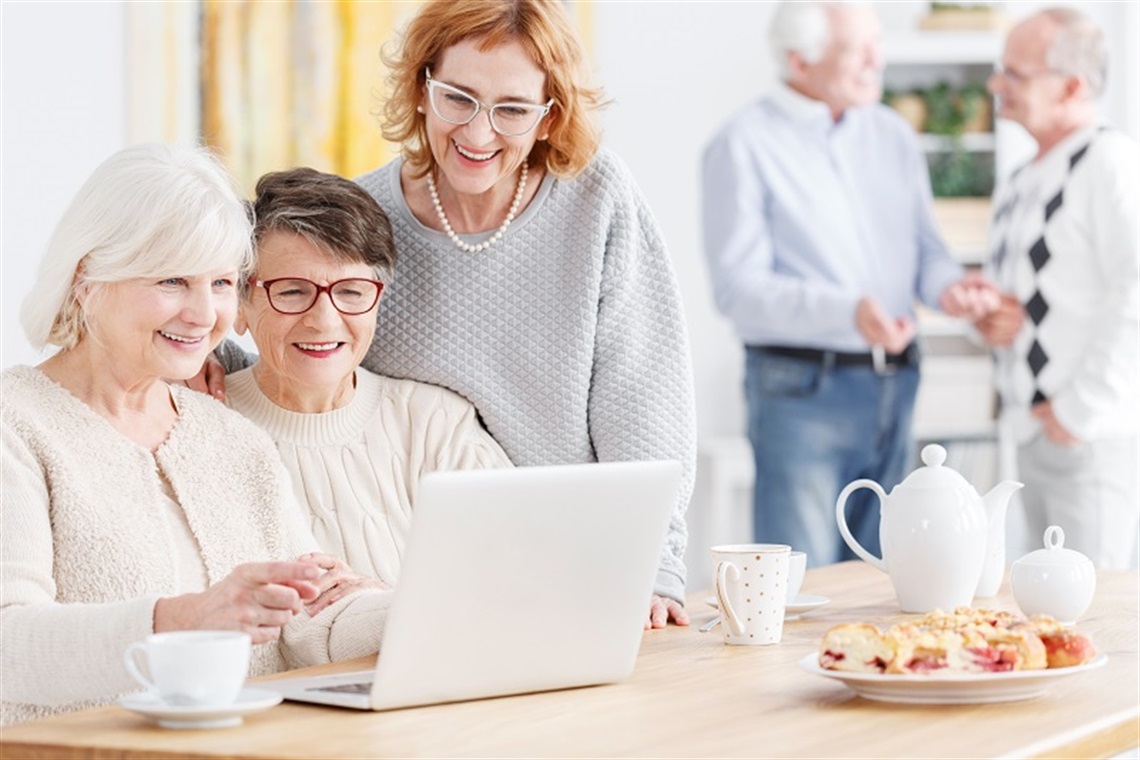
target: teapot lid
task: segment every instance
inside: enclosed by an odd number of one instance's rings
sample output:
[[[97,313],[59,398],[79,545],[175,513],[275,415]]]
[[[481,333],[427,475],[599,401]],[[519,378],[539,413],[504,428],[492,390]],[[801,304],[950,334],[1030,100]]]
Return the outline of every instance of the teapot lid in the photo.
[[[943,466],[947,456],[946,448],[937,444],[929,444],[922,449],[921,457],[925,466],[915,469],[897,488],[948,489],[956,489],[967,488],[976,494],[972,485],[957,471],[949,467]]]
[[[1064,566],[1091,564],[1091,560],[1084,554],[1075,550],[1063,548],[1064,540],[1064,530],[1059,526],[1054,525],[1047,528],[1044,534],[1044,548],[1029,552],[1013,564]]]

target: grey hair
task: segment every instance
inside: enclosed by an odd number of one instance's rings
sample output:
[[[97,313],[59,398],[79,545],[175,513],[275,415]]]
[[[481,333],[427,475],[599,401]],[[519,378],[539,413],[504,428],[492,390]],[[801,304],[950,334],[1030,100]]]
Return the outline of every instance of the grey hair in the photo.
[[[1069,8],[1051,8],[1040,12],[1059,26],[1057,34],[1046,53],[1046,64],[1049,68],[1068,75],[1081,77],[1086,82],[1091,100],[1099,97],[1104,90],[1107,74],[1108,53],[1103,32],[1095,22],[1082,12]]]
[[[816,2],[808,0],[784,0],[775,11],[768,32],[769,43],[776,60],[780,79],[786,81],[790,75],[787,59],[789,53],[796,52],[808,63],[815,63],[823,57],[830,37],[830,21],[827,14],[829,8],[835,6],[836,2]]]
[[[70,350],[89,332],[89,312],[102,284],[141,278],[159,280],[177,276],[188,277],[235,269],[243,280],[252,267],[252,225],[234,183],[217,158],[208,149],[146,144],[119,150],[95,169],[66,209],[47,246],[36,279],[21,307],[21,322],[32,345],[39,349],[50,343]]]

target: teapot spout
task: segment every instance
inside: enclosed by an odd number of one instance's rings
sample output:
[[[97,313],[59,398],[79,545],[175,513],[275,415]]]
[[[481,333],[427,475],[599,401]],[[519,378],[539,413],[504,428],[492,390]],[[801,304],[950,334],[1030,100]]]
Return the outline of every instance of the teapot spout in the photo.
[[[986,548],[982,571],[976,591],[976,596],[986,598],[996,596],[1005,573],[1005,516],[1011,496],[1014,492],[1023,487],[1023,484],[1015,481],[1005,481],[993,487],[982,499],[987,521]]]
[[[987,519],[991,524],[996,520],[1002,520],[1013,493],[1022,488],[1024,484],[1014,481],[1005,481],[996,485],[982,497]]]

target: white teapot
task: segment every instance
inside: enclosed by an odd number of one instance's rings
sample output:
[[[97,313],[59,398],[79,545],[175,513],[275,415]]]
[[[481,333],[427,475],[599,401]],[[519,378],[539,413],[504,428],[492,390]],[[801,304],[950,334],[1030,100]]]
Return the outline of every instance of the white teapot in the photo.
[[[956,471],[943,465],[947,453],[941,445],[932,444],[923,448],[921,456],[925,466],[914,471],[888,495],[877,482],[866,479],[856,480],[845,487],[837,499],[836,510],[838,526],[845,541],[858,556],[889,575],[903,612],[925,613],[937,608],[948,611],[971,603],[986,565],[990,538],[1004,542],[1004,530],[989,531],[990,521],[999,521],[1003,524],[1009,497],[1023,485],[1012,480],[998,484],[983,497]],[[852,535],[846,521],[845,508],[849,494],[860,488],[868,488],[877,494],[881,502],[880,524],[881,558],[871,555]]]

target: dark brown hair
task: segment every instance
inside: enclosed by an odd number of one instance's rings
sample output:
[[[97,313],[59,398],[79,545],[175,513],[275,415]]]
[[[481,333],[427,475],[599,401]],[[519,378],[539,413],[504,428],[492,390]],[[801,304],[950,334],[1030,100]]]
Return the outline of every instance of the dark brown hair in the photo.
[[[348,263],[365,263],[372,268],[377,279],[386,282],[391,279],[397,256],[391,225],[387,215],[371,195],[356,183],[336,175],[303,167],[265,174],[257,183],[252,207],[255,242],[260,243],[268,233],[284,231],[299,234],[336,260]]]

